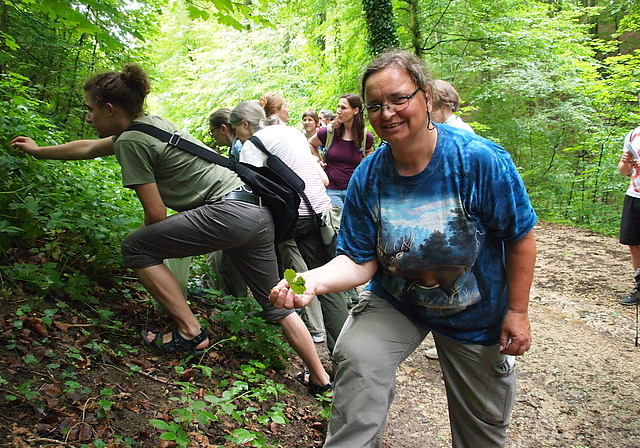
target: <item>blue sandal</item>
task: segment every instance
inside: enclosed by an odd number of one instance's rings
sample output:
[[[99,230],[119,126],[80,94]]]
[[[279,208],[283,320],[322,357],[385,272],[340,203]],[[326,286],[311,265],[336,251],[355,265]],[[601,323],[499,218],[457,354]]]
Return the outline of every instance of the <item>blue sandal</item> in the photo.
[[[201,333],[197,336],[190,340],[186,339],[175,329],[172,332],[172,340],[166,343],[162,341],[163,336],[163,332],[153,332],[154,336],[153,340],[149,341],[147,337],[148,332],[143,330],[140,334],[143,342],[150,350],[163,354],[170,354],[183,353],[197,357],[203,356],[207,348],[201,349],[197,349],[196,347],[209,338],[208,332],[201,327]]]

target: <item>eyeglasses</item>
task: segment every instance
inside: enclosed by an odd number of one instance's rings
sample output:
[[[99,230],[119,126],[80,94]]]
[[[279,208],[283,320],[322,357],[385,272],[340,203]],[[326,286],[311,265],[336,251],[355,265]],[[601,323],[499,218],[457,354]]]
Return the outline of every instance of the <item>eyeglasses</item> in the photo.
[[[418,88],[414,92],[409,95],[404,95],[396,97],[384,104],[378,104],[368,105],[364,107],[365,116],[370,119],[379,117],[382,113],[385,108],[397,112],[401,111],[408,108],[410,100],[422,89]]]

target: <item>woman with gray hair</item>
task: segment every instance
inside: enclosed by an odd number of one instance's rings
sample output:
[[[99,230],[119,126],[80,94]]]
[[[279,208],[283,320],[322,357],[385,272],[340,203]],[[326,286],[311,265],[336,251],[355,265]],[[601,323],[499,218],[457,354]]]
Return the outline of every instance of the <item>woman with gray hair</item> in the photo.
[[[431,115],[432,121],[444,124],[466,130],[470,132],[474,132],[471,126],[464,122],[459,116],[454,113],[459,110],[460,102],[460,98],[454,87],[450,83],[439,79],[434,81],[435,90],[433,111]]]
[[[267,118],[261,106],[255,102],[242,102],[231,112],[230,121],[237,138],[244,142],[240,161],[263,167],[266,161],[266,155],[249,140],[253,136],[257,137],[270,153],[278,157],[305,181],[305,193],[309,200],[311,208],[301,200],[298,220],[291,236],[295,241],[309,269],[313,269],[326,263],[333,258],[323,241],[320,229],[321,215],[329,211],[332,204],[318,173],[316,163],[309,152],[307,141],[302,133],[290,126],[267,126]],[[318,296],[322,309],[323,318],[327,335],[327,345],[331,353],[337,338],[347,317],[348,312],[343,294],[339,290]],[[318,380],[312,376],[307,380],[300,378],[309,385],[311,391],[316,388]]]
[[[302,274],[307,291],[297,295],[283,279],[269,295],[275,306],[290,309],[305,306],[313,296],[370,282],[345,324],[333,352],[337,367],[331,416],[324,448],[376,448],[382,445],[387,413],[394,397],[397,368],[432,331],[437,347],[448,399],[453,448],[504,448],[508,423],[516,391],[515,356],[523,354],[531,346],[531,330],[527,311],[536,253],[533,229],[537,220],[522,181],[507,151],[478,135],[432,122],[433,83],[422,61],[408,52],[396,50],[382,54],[367,67],[362,79],[365,112],[376,133],[385,142],[355,170],[348,188],[338,241],[337,256],[327,264]]]

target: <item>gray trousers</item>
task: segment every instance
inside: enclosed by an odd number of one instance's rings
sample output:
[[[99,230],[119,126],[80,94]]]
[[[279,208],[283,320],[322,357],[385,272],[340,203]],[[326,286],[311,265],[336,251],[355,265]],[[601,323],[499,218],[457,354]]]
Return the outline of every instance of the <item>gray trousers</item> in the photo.
[[[302,216],[297,221],[291,236],[295,241],[306,264],[309,269],[314,269],[327,263],[334,257],[323,242],[318,223],[315,216]],[[329,293],[316,296],[320,302],[326,334],[328,351],[332,353],[337,339],[345,321],[349,313],[343,293]]]
[[[216,202],[178,213],[158,222],[134,231],[122,241],[122,250],[125,267],[136,269],[153,266],[162,263],[165,258],[178,258],[206,254],[223,249],[241,275],[263,310],[262,316],[268,321],[274,322],[283,318],[293,312],[292,310],[277,309],[269,302],[268,298],[271,288],[279,282],[279,275],[275,251],[273,222],[270,213],[266,208],[240,201],[221,201]]]
[[[247,297],[247,285],[240,274],[223,251],[216,251],[209,254],[207,258],[207,263],[215,276],[215,280],[211,278],[207,275],[204,282],[206,287],[220,290],[223,295],[231,295],[237,298]]]
[[[296,240],[290,239],[279,244],[278,247],[284,269],[291,269],[299,273],[306,272],[308,268],[295,241]],[[301,316],[312,336],[324,336],[324,325],[321,305],[318,298],[314,297],[310,303],[302,309]]]
[[[377,448],[381,446],[388,410],[394,398],[396,371],[401,362],[419,346],[429,331],[413,323],[385,300],[365,290],[359,303],[352,311],[337,342],[333,355],[337,368],[331,418],[324,448]],[[452,435],[454,448],[504,448],[509,417],[514,402],[516,385],[515,357],[500,354],[498,345],[486,346],[464,344],[434,333],[447,394]]]

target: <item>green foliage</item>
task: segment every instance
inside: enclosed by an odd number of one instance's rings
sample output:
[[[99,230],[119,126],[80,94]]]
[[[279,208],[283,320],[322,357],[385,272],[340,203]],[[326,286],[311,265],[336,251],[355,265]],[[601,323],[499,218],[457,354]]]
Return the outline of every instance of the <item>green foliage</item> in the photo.
[[[139,213],[137,204],[131,192],[122,189],[117,162],[110,160],[99,160],[88,162],[39,161],[9,146],[9,139],[19,134],[30,135],[43,146],[66,140],[67,136],[41,114],[42,103],[28,98],[29,91],[20,83],[25,79],[17,74],[0,77],[0,104],[7,112],[0,121],[0,165],[6,174],[0,181],[0,236],[5,262],[0,267],[0,271],[3,281],[29,294],[41,297],[51,294],[79,300],[91,300],[94,294],[91,279],[105,279],[120,265],[119,242],[134,225],[134,219]]]
[[[255,406],[254,402],[263,403],[277,398],[279,394],[288,393],[283,385],[273,382],[260,372],[266,367],[255,360],[250,364],[241,366],[241,373],[235,375],[236,379],[232,383],[222,382],[218,393],[206,392],[202,395],[197,394],[198,388],[190,383],[177,383],[182,389],[182,395],[170,398],[177,406],[170,412],[172,421],[153,419],[149,422],[155,427],[163,431],[160,438],[164,440],[172,440],[180,447],[186,447],[189,443],[188,433],[197,425],[199,429],[206,428],[210,423],[219,421],[225,417],[230,417],[237,426],[225,438],[237,445],[256,447],[267,447],[266,440],[254,427],[254,420],[267,427],[271,422],[285,424],[289,422],[284,413],[284,406],[276,401],[268,408]]]
[[[264,1],[259,1],[248,4],[231,2],[230,0],[208,0],[211,5],[205,6],[201,6],[190,1],[184,5],[191,20],[215,20],[218,24],[241,31],[247,29],[249,21],[257,25],[273,26],[264,16],[268,2]]]
[[[152,112],[166,117],[204,139],[209,141],[207,118],[214,111],[223,107],[233,107],[241,101],[256,99],[267,93],[278,92],[284,96],[290,108],[291,125],[299,126],[303,111],[309,108],[335,110],[339,96],[345,93],[358,91],[358,78],[368,56],[361,29],[365,26],[359,4],[340,0],[314,4],[298,1],[270,4],[266,18],[277,27],[247,25],[248,30],[240,31],[222,26],[212,20],[191,22],[180,2],[175,2],[162,25],[162,37],[154,43],[156,70],[159,75],[149,105]],[[301,9],[309,12],[300,17]],[[250,51],[238,50],[249,47]]]
[[[88,132],[82,121],[83,114],[80,84],[93,72],[100,69],[118,67],[132,58],[141,55],[136,43],[143,41],[143,34],[147,34],[156,16],[156,4],[165,0],[147,0],[143,3],[118,0],[95,1],[57,0],[38,2],[27,0],[5,2],[2,20],[5,42],[14,41],[15,45],[0,46],[0,74],[15,73],[22,75],[30,89],[29,96],[42,102],[39,112],[57,125],[62,125],[70,135],[82,135]]]
[[[261,309],[254,299],[237,299],[230,296],[219,301],[216,305],[222,311],[214,316],[215,319],[220,320],[229,328],[229,332],[232,336],[221,343],[228,347],[236,347],[249,355],[261,357],[263,363],[276,369],[283,369],[292,350],[284,340],[279,326],[269,324],[259,315]],[[212,297],[211,290],[205,296]]]
[[[130,15],[125,13],[124,3],[117,1],[99,1],[87,0],[83,1],[55,0],[49,0],[45,2],[16,2],[16,9],[22,13],[40,13],[57,19],[67,29],[82,33],[87,33],[95,36],[96,40],[111,50],[123,50],[123,43],[117,36],[127,36],[131,38],[144,39],[137,26],[141,23],[137,21],[129,22]],[[115,26],[107,27],[104,23],[111,23]]]
[[[119,241],[134,226],[133,221],[139,213],[132,194],[121,187],[118,165],[114,161],[70,162],[38,161],[9,147],[9,141],[20,134],[32,137],[41,145],[50,145],[82,137],[89,133],[85,123],[79,84],[99,64],[105,66],[122,63],[135,52],[133,42],[142,38],[154,15],[152,1],[133,5],[119,0],[93,1],[60,0],[40,2],[24,1],[6,3],[2,23],[4,47],[0,46],[0,103],[5,111],[0,121],[0,165],[6,174],[0,182],[0,243],[3,249],[3,262],[0,267],[2,285],[40,298],[49,295],[86,301],[93,301],[96,280],[107,280],[119,265]]]
[[[493,1],[489,3],[470,0],[461,8],[462,2],[431,2],[427,10],[423,2],[402,1],[399,15],[401,39],[427,60],[436,77],[452,82],[471,111],[463,117],[482,135],[504,146],[511,154],[522,174],[539,216],[544,219],[574,224],[611,234],[615,231],[626,180],[617,174],[616,169],[623,137],[638,119],[636,61],[633,55],[615,55],[615,43],[597,40],[590,36],[591,24],[589,18],[603,19],[605,12],[601,9],[591,9],[567,2],[560,7],[541,2]]]
[[[284,273],[284,279],[288,282],[291,289],[297,294],[303,294],[306,290],[305,284],[305,280],[303,277],[299,277],[294,270],[290,269],[286,269]]]

